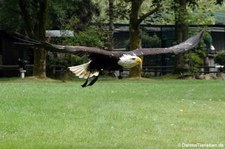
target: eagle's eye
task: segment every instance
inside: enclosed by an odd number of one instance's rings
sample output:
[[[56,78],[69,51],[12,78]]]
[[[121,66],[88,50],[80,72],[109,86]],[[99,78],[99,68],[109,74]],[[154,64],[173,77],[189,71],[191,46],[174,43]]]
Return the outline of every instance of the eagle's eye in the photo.
[[[135,60],[137,58],[131,58],[131,60]]]

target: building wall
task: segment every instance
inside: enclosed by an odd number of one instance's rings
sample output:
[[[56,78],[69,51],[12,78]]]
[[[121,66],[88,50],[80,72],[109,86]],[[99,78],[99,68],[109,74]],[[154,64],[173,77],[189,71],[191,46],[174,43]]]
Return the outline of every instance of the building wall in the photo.
[[[0,35],[0,65],[2,65],[2,37]]]
[[[7,40],[3,37],[1,37],[0,40],[1,40],[0,49],[2,55],[0,59],[0,64],[3,65],[5,65],[0,69],[1,73],[0,71],[0,77],[11,77],[18,76],[18,70],[14,68],[8,67],[5,66],[9,65],[18,65],[18,60],[19,50],[14,46],[12,41]]]
[[[0,65],[2,65],[2,55],[0,55]]]
[[[159,26],[161,25],[153,26],[147,25],[143,25],[140,27],[146,31],[144,32],[148,32],[149,35],[153,35],[155,32],[161,40],[161,47],[166,47],[174,45],[176,40],[175,31],[175,26],[173,25]],[[213,45],[217,51],[225,49],[225,25],[212,25],[207,28],[207,30],[210,31],[210,32],[213,39]],[[129,25],[127,24],[128,25],[121,24],[121,26],[117,24],[117,28],[116,28],[114,33],[115,43],[114,47],[115,49],[120,48],[125,48],[126,45],[129,39]],[[192,31],[198,31],[204,28],[204,26],[191,26],[190,29]]]
[[[224,50],[225,50],[225,32],[213,32],[212,30],[211,35],[213,39],[213,45],[217,51]]]

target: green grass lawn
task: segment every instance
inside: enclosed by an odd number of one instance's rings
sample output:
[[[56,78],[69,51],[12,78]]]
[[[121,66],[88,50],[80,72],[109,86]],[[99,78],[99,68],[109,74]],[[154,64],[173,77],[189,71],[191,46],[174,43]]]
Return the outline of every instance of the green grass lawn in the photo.
[[[225,148],[225,81],[213,80],[209,81],[189,80],[155,80],[149,79],[133,80],[125,79],[121,80],[111,79],[103,79],[98,82],[92,87],[84,88],[80,88],[81,81],[75,81],[63,82],[51,80],[42,81],[33,79],[18,80],[16,79],[0,79],[0,149],[69,149],[76,148],[80,149],[87,148],[105,149],[112,148],[144,149],[149,148],[176,148],[180,145],[191,144],[223,144]]]

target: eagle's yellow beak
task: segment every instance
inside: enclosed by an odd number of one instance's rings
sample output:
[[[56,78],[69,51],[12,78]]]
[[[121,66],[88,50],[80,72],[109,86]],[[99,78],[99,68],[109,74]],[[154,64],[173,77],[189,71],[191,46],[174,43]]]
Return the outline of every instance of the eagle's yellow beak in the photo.
[[[140,65],[141,63],[142,65],[142,59],[138,57],[134,60]]]

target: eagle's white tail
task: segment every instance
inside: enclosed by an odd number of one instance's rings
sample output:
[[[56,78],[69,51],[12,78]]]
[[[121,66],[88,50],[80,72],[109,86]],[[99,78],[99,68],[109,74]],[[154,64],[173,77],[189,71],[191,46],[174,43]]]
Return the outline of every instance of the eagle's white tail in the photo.
[[[87,63],[76,66],[69,67],[69,70],[77,76],[77,77],[86,79],[90,77],[97,76],[99,75],[99,72],[98,71],[92,72],[91,73],[88,69],[88,67],[91,61],[90,61]]]

